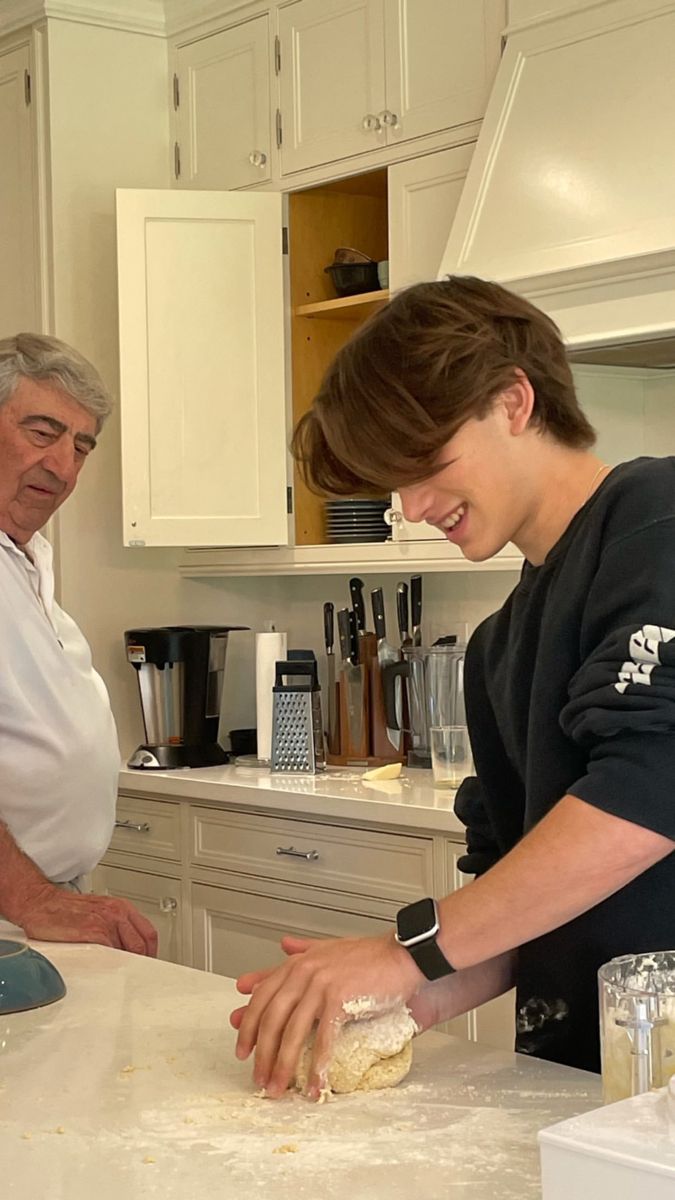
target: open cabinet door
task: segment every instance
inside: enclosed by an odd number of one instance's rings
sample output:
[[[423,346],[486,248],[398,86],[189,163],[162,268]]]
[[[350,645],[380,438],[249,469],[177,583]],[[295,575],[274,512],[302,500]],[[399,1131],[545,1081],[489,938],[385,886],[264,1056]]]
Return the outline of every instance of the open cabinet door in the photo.
[[[135,190],[117,191],[124,544],[131,546],[247,546],[288,544],[282,256],[282,196],[277,194]]]

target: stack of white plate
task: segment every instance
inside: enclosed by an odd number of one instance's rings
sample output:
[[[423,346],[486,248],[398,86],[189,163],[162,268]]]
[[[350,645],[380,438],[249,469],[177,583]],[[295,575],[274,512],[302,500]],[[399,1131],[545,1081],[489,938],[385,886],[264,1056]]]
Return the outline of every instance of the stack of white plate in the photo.
[[[391,504],[388,500],[361,499],[346,499],[325,502],[328,541],[335,544],[383,542],[390,537],[390,529],[384,520],[384,514]]]

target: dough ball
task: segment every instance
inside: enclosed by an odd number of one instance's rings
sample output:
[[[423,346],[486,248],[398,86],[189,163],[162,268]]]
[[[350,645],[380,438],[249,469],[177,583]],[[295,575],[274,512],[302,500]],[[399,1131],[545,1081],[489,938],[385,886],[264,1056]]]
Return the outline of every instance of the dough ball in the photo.
[[[326,1088],[334,1093],[345,1094],[360,1090],[374,1090],[395,1086],[405,1078],[412,1064],[412,1039],[418,1029],[404,1004],[386,1013],[357,1020],[350,1020],[341,1025],[334,1044],[332,1055],[327,1067]],[[295,1085],[303,1092],[307,1085],[314,1039],[312,1035],[303,1050],[296,1072]]]

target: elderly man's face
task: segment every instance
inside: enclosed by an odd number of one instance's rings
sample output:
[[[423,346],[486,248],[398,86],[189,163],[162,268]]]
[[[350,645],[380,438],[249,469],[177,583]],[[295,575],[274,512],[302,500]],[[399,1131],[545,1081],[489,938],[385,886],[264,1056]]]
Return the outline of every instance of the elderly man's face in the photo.
[[[20,544],[25,544],[35,532],[43,526],[72,492],[85,459],[95,446],[96,419],[64,392],[50,383],[22,378],[12,397],[0,406],[0,529]]]

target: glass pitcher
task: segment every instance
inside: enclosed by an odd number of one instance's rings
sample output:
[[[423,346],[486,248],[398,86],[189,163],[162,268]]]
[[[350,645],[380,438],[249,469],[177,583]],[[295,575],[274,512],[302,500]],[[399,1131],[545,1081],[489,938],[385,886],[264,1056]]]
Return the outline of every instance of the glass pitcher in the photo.
[[[604,1103],[610,1103],[665,1086],[675,1073],[675,950],[617,957],[599,969],[601,1052]]]
[[[386,665],[382,670],[384,697],[387,726],[394,730],[401,728],[409,735],[410,747],[407,761],[410,766],[427,767],[431,765],[429,729],[433,726],[458,726],[466,724],[464,697],[464,666],[466,647],[455,642],[445,644],[442,639],[436,645],[429,647],[406,647],[402,648],[403,662]],[[396,703],[396,681],[399,677],[405,680],[407,715],[399,722]]]

